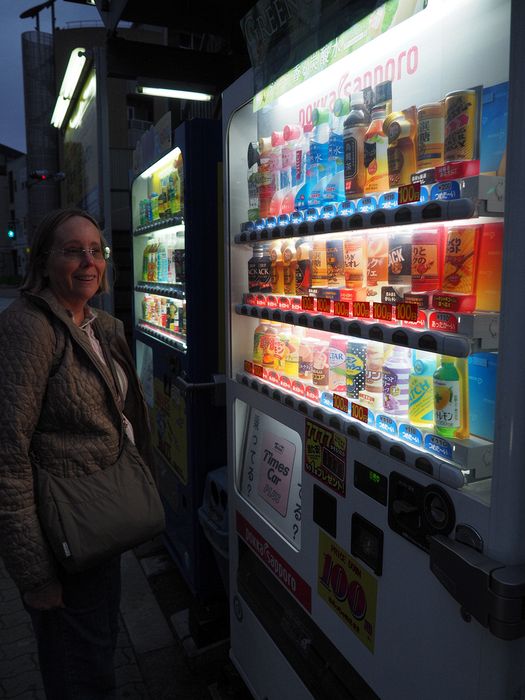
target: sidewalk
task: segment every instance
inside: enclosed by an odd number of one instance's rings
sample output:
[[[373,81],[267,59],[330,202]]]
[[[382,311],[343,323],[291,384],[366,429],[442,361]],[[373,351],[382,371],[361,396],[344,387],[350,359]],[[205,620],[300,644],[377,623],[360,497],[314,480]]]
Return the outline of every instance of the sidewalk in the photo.
[[[159,540],[124,554],[122,561],[122,595],[120,629],[115,662],[117,675],[118,700],[251,700],[250,695],[229,660],[227,631],[214,643],[200,649],[193,642],[185,621],[192,606],[196,604],[185,584]],[[18,592],[0,560],[0,699],[5,700],[45,700],[30,620],[22,605]]]

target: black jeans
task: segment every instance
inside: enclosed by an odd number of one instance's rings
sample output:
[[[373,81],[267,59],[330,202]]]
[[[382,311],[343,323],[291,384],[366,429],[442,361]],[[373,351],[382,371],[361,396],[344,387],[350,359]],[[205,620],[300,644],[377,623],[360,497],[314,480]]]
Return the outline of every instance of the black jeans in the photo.
[[[116,696],[115,686],[114,655],[117,641],[120,598],[120,556],[109,562],[80,574],[61,573],[60,578],[63,588],[63,597],[65,608],[43,611],[26,607],[31,617],[37,641],[41,673],[48,700],[113,700]]]

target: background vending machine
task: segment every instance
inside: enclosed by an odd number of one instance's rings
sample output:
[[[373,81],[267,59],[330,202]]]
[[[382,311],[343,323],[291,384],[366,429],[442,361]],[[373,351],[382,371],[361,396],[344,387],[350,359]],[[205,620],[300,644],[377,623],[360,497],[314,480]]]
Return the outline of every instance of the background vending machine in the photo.
[[[217,589],[217,572],[215,559],[198,520],[198,510],[202,503],[206,473],[226,463],[224,400],[220,400],[218,335],[221,315],[218,286],[218,248],[222,246],[218,213],[218,169],[221,159],[220,126],[215,120],[194,119],[176,128],[173,140],[175,146],[134,179],[132,188],[134,276],[134,337],[137,367],[144,385],[151,412],[153,442],[160,472],[160,487],[167,514],[166,545],[194,594],[204,598]]]
[[[525,562],[523,386],[523,236],[521,220],[525,147],[522,124],[524,6],[509,0],[431,0],[421,2],[387,2],[256,96],[248,73],[224,94],[228,304],[227,416],[229,445],[231,657],[256,698],[346,698],[486,700],[525,697]]]

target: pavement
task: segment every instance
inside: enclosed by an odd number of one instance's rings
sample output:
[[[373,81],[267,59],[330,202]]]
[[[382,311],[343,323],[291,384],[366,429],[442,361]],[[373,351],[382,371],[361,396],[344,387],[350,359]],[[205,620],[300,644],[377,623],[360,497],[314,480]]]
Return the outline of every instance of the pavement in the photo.
[[[251,696],[230,661],[227,618],[219,614],[213,631],[207,628],[208,641],[200,648],[191,634],[190,616],[196,617],[195,609],[204,605],[194,599],[159,538],[123,555],[122,560],[122,596],[119,634],[115,662],[119,700],[251,700]],[[23,607],[19,593],[0,560],[0,699],[5,700],[46,700],[42,684],[30,618]],[[227,617],[226,598],[224,593],[224,612]]]
[[[223,588],[218,588],[216,598],[204,603],[194,598],[160,538],[124,554],[122,558],[122,595],[119,634],[115,660],[118,700],[251,700],[251,696],[229,659],[229,641],[227,597]],[[46,700],[39,669],[37,652],[30,619],[24,608],[18,591],[0,559],[0,700]],[[0,312],[5,309],[19,293],[13,289],[0,288]]]

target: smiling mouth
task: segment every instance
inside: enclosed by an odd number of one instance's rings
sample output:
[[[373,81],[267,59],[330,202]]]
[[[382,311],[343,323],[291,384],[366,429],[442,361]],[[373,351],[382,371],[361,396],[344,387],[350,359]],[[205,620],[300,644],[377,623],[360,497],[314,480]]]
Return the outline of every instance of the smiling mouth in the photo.
[[[75,279],[79,281],[87,282],[94,281],[96,278],[96,276],[76,276]]]

